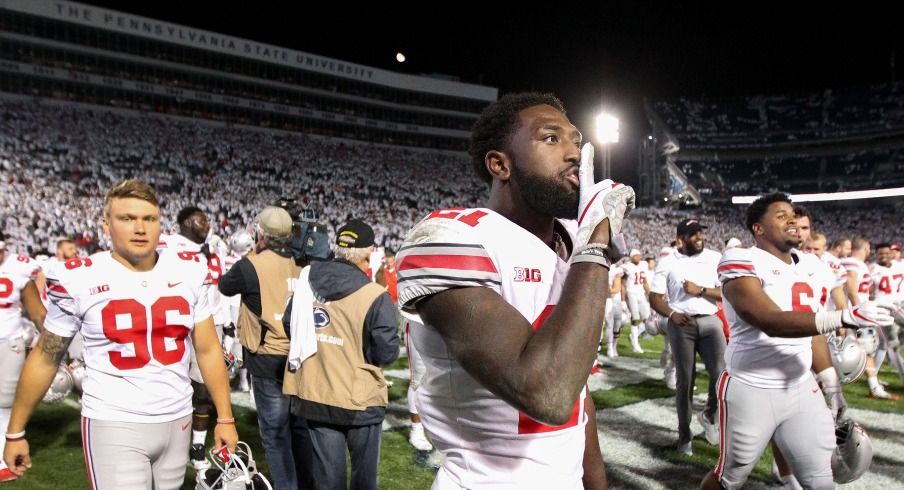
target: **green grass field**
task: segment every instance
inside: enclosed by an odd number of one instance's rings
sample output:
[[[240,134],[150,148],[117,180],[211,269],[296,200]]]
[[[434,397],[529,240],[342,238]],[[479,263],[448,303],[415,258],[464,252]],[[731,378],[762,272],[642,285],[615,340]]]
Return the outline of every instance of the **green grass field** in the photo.
[[[692,488],[714,464],[718,456],[718,448],[710,445],[699,435],[693,442],[694,456],[686,457],[678,454],[673,444],[678,433],[667,426],[674,421],[674,393],[662,382],[659,358],[664,337],[641,339],[645,354],[632,353],[626,337],[621,339],[619,359],[602,358],[604,386],[593,391],[598,417],[601,445],[606,459],[611,488]],[[65,403],[40,406],[27,428],[34,465],[23,478],[9,484],[9,488],[60,490],[87,488],[87,478],[81,444],[78,399],[74,393]],[[430,488],[439,457],[417,452],[408,444],[407,413],[405,399],[408,379],[389,375],[392,382],[387,420],[392,422],[383,436],[379,474],[380,488],[392,490],[422,490]],[[880,401],[867,398],[868,388],[864,378],[844,388],[852,417],[877,417],[868,429],[880,454],[874,458],[873,468],[880,478],[877,484],[885,488],[901,488],[904,477],[904,454],[900,441],[904,439],[904,401],[896,402]],[[259,468],[266,476],[269,472],[256,425],[256,415],[253,409],[236,404],[234,410],[241,439],[249,444]],[[752,476],[747,488],[770,488],[770,478],[771,456],[767,451]],[[886,362],[879,377],[889,382],[888,391],[902,395],[904,388],[898,375]],[[708,379],[705,371],[698,372],[695,410],[700,408],[696,399],[706,392]],[[407,359],[402,357],[386,371],[392,374],[407,373]],[[195,489],[195,472],[188,468],[183,489]],[[838,488],[871,488],[856,485],[859,481]]]

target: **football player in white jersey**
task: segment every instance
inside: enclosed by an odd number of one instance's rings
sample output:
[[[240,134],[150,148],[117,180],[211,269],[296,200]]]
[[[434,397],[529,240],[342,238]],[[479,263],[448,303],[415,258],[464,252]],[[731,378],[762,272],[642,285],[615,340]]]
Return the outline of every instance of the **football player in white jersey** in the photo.
[[[10,417],[14,396],[27,353],[25,325],[23,325],[23,311],[39,330],[43,330],[43,326],[46,310],[35,282],[42,270],[35,260],[25,255],[8,252],[5,236],[0,231],[0,429],[6,430]],[[19,475],[8,468],[5,462],[0,461],[0,482],[15,480]],[[6,442],[4,438],[0,443],[0,455]]]
[[[218,337],[222,341],[224,327],[230,323],[229,304],[223,297],[216,286],[219,279],[223,274],[223,259],[206,243],[211,227],[208,217],[201,209],[195,206],[185,206],[177,213],[176,220],[180,233],[170,234],[162,234],[157,249],[158,253],[167,250],[183,253],[198,253],[202,261],[206,261],[209,271],[210,286],[208,300],[217,330]],[[192,380],[193,398],[192,440],[189,463],[195,470],[208,469],[211,465],[206,456],[205,443],[213,410],[213,406],[210,394],[203,382],[193,353],[190,362],[190,376]]]
[[[626,290],[627,301],[631,317],[631,332],[629,336],[633,352],[644,353],[638,341],[641,330],[641,324],[645,322],[650,318],[651,312],[649,301],[650,276],[652,275],[647,262],[642,260],[641,253],[638,249],[632,249],[629,254],[629,261],[622,266],[624,270],[624,277],[623,284]]]
[[[606,357],[618,357],[617,346],[620,330],[624,323],[624,318],[629,313],[622,307],[626,300],[626,294],[624,286],[624,270],[622,266],[613,262],[609,275],[609,284],[610,296],[606,303],[605,330],[604,336],[607,346]]]
[[[550,93],[508,93],[489,105],[474,124],[469,152],[473,168],[490,189],[486,208],[435,210],[412,228],[397,255],[399,304],[404,316],[424,324],[411,330],[411,337],[427,368],[416,395],[419,414],[435,448],[445,456],[433,484],[433,489],[496,488],[552,488],[561,489],[606,488],[605,469],[597,435],[595,409],[587,388],[588,375],[595,357],[604,319],[610,261],[619,256],[610,247],[610,236],[618,236],[625,214],[634,207],[634,190],[606,179],[594,184],[592,145],[581,146],[582,135],[566,116],[560,101]],[[560,219],[578,219],[578,232],[572,235]]]
[[[810,238],[804,241],[802,251],[806,253],[811,253],[818,257],[829,266],[832,271],[835,278],[835,287],[833,287],[827,303],[826,308],[830,310],[835,309],[844,309],[847,305],[846,293],[844,288],[847,281],[847,271],[842,265],[840,259],[827,252],[827,239],[822,233],[816,232],[811,232]]]
[[[223,446],[234,452],[238,439],[230,403],[229,383],[222,353],[208,305],[209,274],[205,263],[192,253],[156,252],[160,231],[160,208],[153,188],[143,182],[129,178],[108,189],[104,199],[103,229],[111,238],[111,250],[59,264],[47,273],[51,303],[39,341],[26,360],[7,430],[4,458],[18,477],[33,465],[25,433],[26,424],[50,385],[76,331],[83,333],[86,372],[82,385],[82,438],[91,487],[97,489],[144,488],[177,489],[184,483],[190,437],[192,390],[189,375],[190,350],[195,349],[198,362],[219,414],[214,436],[218,450]]]
[[[830,457],[836,445],[833,416],[812,373],[812,337],[842,328],[857,328],[887,324],[892,321],[890,306],[869,301],[845,310],[823,311],[821,301],[834,279],[811,266],[816,260],[804,261],[797,249],[799,237],[794,210],[787,195],[777,193],[760,197],[749,206],[746,213],[746,227],[754,236],[756,247],[726,250],[718,265],[725,310],[730,327],[730,337],[725,356],[726,368],[719,380],[720,457],[714,470],[708,473],[700,485],[703,489],[741,488],[772,438],[804,488],[834,488]]]
[[[872,280],[870,298],[879,301],[895,304],[900,307],[904,298],[904,263],[892,261],[894,254],[890,243],[881,243],[876,245],[876,262],[870,265],[870,272]],[[899,327],[896,323],[880,330],[880,347],[881,351],[898,372],[900,377],[904,381],[904,361],[901,357],[899,351],[900,342],[899,337]],[[876,356],[876,369],[880,368],[883,360]]]
[[[805,206],[797,205],[793,207],[798,230],[799,248],[803,253],[798,256],[801,262],[798,266],[807,268],[813,272],[811,284],[821,292],[820,308],[828,311],[847,308],[847,303],[844,288],[847,274],[837,259],[833,259],[830,254],[824,259],[826,245],[825,236],[812,230],[812,215]],[[842,390],[839,376],[832,363],[827,339],[823,334],[812,337],[811,346],[813,350],[812,370],[824,393],[831,397],[832,412],[836,420],[842,416],[847,406]],[[773,440],[773,476],[783,484],[784,488],[795,489],[802,488]],[[836,335],[845,335],[842,330]]]
[[[856,305],[868,300],[872,286],[872,278],[869,267],[866,263],[871,253],[871,245],[868,239],[862,236],[856,236],[851,241],[851,251],[849,256],[841,260],[842,265],[846,270],[848,274],[846,286],[847,297],[850,304]],[[898,401],[900,397],[886,391],[878,376],[880,364],[879,360],[884,358],[886,347],[880,339],[880,347],[874,352],[868,354],[865,372],[870,391],[867,397],[881,400],[892,401]]]

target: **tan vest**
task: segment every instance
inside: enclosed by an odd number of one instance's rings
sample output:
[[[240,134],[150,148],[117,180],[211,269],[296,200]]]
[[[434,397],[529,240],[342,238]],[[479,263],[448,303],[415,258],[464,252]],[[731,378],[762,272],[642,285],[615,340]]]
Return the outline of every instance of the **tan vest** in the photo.
[[[259,281],[262,313],[258,318],[243,302],[240,307],[237,329],[239,342],[252,353],[259,354],[287,355],[289,351],[289,341],[281,321],[289,298],[294,292],[290,285],[294,286],[295,281],[299,276],[301,269],[292,258],[283,257],[272,251],[266,250],[259,254],[247,257],[254,267]]]
[[[365,362],[363,352],[363,329],[366,316],[376,298],[385,292],[384,288],[374,283],[369,283],[345,298],[325,303],[314,301],[313,308],[322,307],[328,311],[331,321],[327,327],[316,329],[317,341],[317,352],[305,360],[297,371],[292,372],[286,369],[283,388],[284,394],[297,396],[301,399],[350,410],[363,410],[369,407],[388,405],[388,391],[382,368]]]

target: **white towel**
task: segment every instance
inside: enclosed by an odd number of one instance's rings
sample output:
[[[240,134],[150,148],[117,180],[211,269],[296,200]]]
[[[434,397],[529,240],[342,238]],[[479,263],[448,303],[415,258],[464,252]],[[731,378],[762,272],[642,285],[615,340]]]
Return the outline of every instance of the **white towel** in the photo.
[[[289,370],[295,371],[300,367],[304,360],[317,352],[317,343],[314,324],[313,311],[314,294],[309,282],[310,265],[302,269],[296,285],[296,289],[293,295],[293,302],[290,323],[290,347],[288,357]]]

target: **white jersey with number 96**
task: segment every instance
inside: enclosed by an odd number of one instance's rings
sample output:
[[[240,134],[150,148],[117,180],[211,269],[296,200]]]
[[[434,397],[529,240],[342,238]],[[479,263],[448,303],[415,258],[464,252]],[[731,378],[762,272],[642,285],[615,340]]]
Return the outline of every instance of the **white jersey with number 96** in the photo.
[[[211,315],[208,300],[209,281],[207,265],[194,253],[162,252],[153,270],[146,272],[136,272],[128,269],[108,252],[101,252],[88,257],[73,259],[57,264],[47,273],[48,293],[51,303],[45,322],[47,331],[63,337],[72,337],[80,331],[84,338],[86,373],[83,383],[82,416],[93,419],[113,421],[153,423],[170,421],[192,413],[192,389],[188,378],[190,337],[193,326]]]

